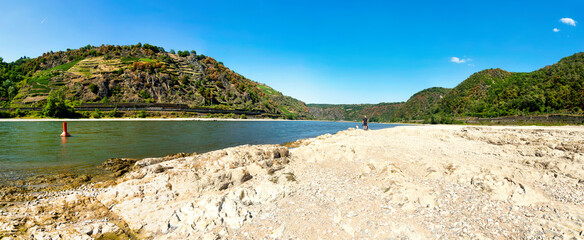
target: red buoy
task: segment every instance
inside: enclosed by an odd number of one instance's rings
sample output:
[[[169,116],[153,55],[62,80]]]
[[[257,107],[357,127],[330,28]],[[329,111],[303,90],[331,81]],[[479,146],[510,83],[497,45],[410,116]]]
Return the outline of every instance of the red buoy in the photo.
[[[63,122],[63,131],[60,136],[63,137],[68,137],[72,136],[67,132],[67,122]]]

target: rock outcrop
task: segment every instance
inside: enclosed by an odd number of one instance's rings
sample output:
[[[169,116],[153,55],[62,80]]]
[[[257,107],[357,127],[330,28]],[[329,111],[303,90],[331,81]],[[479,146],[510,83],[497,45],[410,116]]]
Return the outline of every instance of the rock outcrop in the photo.
[[[138,161],[111,186],[103,188],[88,185],[74,190],[44,193],[27,202],[5,204],[0,210],[0,231],[4,236],[22,239],[34,238],[43,239],[139,238],[152,239],[243,239],[258,238],[281,239],[295,238],[306,239],[388,238],[420,239],[435,238],[458,239],[536,238],[547,239],[578,239],[584,237],[584,127],[477,127],[455,126],[404,126],[376,131],[349,130],[287,144],[290,148],[278,145],[240,146],[192,156],[180,155],[173,159],[151,158]]]

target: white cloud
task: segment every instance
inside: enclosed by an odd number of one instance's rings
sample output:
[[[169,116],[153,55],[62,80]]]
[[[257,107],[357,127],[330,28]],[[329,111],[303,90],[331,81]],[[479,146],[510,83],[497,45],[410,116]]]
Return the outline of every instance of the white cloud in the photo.
[[[561,22],[568,25],[572,26],[576,26],[576,22],[577,23],[574,19],[570,18],[561,18],[560,21]]]
[[[555,28],[554,27],[553,32],[559,32],[560,30],[561,29]]]
[[[462,58],[455,57],[451,57],[450,60],[452,62],[460,64],[460,63],[464,63],[472,60],[469,58],[466,59]]]

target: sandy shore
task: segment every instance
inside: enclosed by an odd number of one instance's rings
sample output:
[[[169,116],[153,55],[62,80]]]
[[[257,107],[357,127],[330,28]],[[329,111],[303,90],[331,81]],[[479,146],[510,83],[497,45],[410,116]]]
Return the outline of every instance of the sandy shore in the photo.
[[[350,130],[295,142],[287,147],[276,145],[242,146],[168,160],[151,158],[138,161],[133,170],[120,177],[115,184],[107,187],[86,186],[74,190],[44,193],[31,201],[4,205],[0,211],[0,233],[7,237],[49,239],[90,239],[102,237],[161,239],[290,239],[350,239],[357,238],[380,239],[394,238],[413,239],[553,239],[584,239],[584,127],[487,127],[465,126],[403,126],[375,131]]]

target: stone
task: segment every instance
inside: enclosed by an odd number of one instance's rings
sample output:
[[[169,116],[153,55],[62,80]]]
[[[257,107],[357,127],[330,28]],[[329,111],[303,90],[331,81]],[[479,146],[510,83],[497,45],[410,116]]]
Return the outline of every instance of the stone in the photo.
[[[286,231],[286,225],[287,224],[283,223],[269,236],[272,237],[274,239],[282,239],[282,238],[284,234],[285,229]]]
[[[120,158],[111,158],[107,160],[100,167],[104,169],[110,171],[114,173],[114,176],[120,176],[129,171],[132,166],[138,161],[138,159]]]

